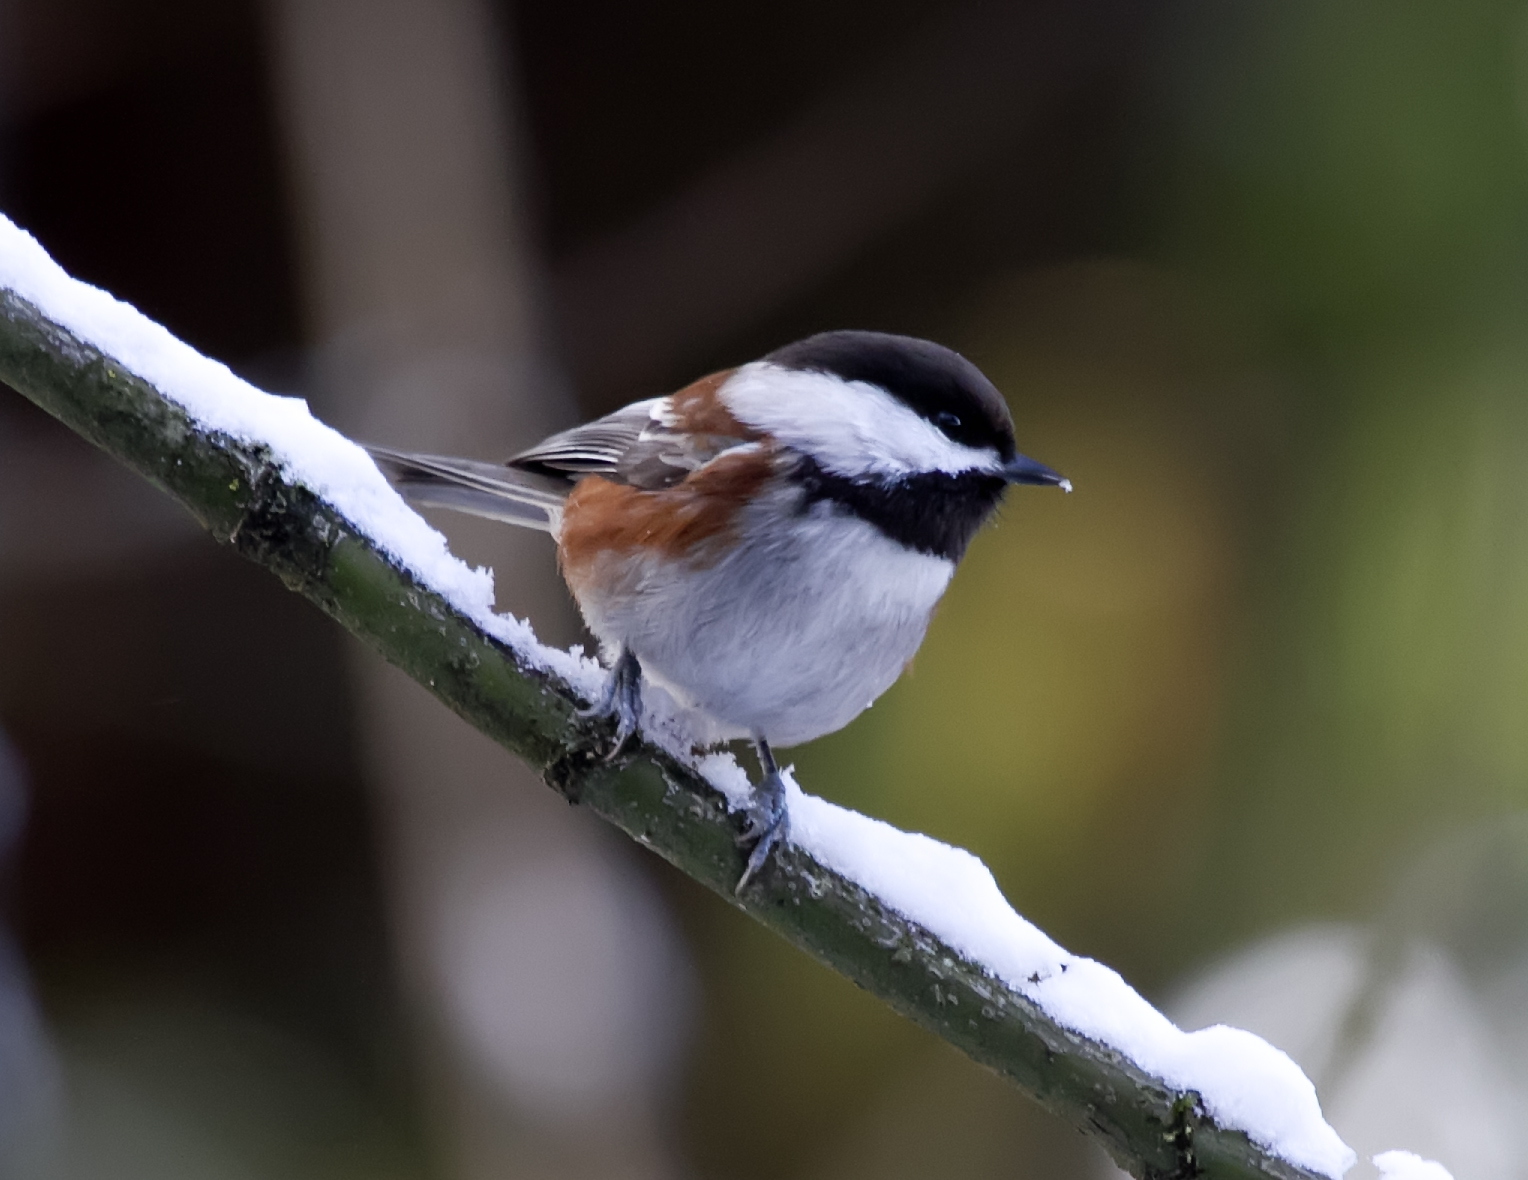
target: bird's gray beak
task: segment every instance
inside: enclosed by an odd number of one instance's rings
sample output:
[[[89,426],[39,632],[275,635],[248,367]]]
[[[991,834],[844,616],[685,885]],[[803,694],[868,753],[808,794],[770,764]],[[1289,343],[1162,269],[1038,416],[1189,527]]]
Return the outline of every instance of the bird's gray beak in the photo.
[[[1012,484],[1047,485],[1059,486],[1066,494],[1072,491],[1071,482],[1054,470],[1020,453],[1003,465],[1002,472],[1005,479]]]

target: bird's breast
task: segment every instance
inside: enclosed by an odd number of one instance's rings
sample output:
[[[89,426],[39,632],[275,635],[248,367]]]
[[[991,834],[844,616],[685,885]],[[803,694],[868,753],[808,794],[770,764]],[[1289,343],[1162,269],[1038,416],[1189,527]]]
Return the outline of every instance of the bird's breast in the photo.
[[[564,570],[592,631],[610,648],[630,647],[650,677],[716,721],[721,733],[762,736],[784,747],[841,728],[889,687],[915,653],[955,567],[948,559],[906,547],[859,517],[828,501],[803,505],[799,490],[777,482],[765,486],[710,537],[721,538],[703,563],[688,561],[689,547],[662,548],[646,542],[566,554],[569,532],[564,529]]]

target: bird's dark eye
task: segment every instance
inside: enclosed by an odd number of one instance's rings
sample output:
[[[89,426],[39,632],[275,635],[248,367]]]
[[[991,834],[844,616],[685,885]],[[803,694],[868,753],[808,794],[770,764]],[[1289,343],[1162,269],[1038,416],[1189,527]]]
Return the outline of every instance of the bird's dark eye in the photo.
[[[959,416],[951,412],[945,411],[935,415],[933,419],[934,424],[942,430],[947,432],[954,429],[958,429],[961,425],[961,420]]]

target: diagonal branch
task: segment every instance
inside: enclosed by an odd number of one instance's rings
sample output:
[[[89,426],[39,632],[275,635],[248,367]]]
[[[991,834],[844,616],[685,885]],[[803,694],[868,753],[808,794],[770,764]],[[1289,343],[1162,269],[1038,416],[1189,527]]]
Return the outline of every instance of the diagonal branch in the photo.
[[[1019,950],[977,956],[959,921],[940,924],[938,899],[925,905],[909,871],[986,873],[975,859],[799,795],[807,831],[741,899],[731,889],[744,866],[727,797],[691,758],[643,743],[609,766],[590,753],[602,734],[574,715],[580,699],[564,652],[561,666],[460,606],[460,598],[416,572],[323,494],[270,442],[215,426],[185,409],[185,395],[152,384],[96,345],[57,290],[95,293],[50,271],[43,286],[26,279],[42,252],[0,218],[0,378],[86,438],[173,495],[219,540],[264,566],[421,683],[470,723],[528,761],[556,791],[589,808],[802,949],[1013,1082],[1053,1112],[1097,1138],[1118,1162],[1138,1177],[1275,1177],[1293,1180],[1340,1174],[1353,1157],[1320,1118],[1313,1091],[1292,1064],[1248,1034],[1228,1034],[1176,1069],[1139,1062],[1168,1059],[1201,1034],[1179,1034],[1108,970],[1061,951],[1001,903],[998,937],[1017,940]],[[913,859],[889,869],[866,859],[865,846],[890,847],[899,839]],[[114,331],[162,332],[122,305],[112,304]],[[163,334],[151,338],[161,357],[171,346],[208,368],[202,376],[235,379]],[[1262,1092],[1224,1084],[1238,1066],[1264,1074]],[[1052,957],[1051,968],[1013,967],[1036,946]],[[1068,978],[1105,1000],[1089,1009]],[[956,906],[987,899],[955,892]]]

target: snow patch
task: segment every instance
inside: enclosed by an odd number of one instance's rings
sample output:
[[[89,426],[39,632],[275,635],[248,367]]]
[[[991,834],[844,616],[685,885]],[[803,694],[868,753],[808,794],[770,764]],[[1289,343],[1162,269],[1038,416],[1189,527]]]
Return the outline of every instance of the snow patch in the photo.
[[[1440,1164],[1405,1151],[1392,1150],[1374,1156],[1372,1161],[1379,1171],[1381,1180],[1452,1180],[1451,1174]]]
[[[0,215],[0,282],[66,329],[153,386],[203,426],[245,444],[267,446],[284,477],[321,495],[381,550],[494,637],[511,646],[534,666],[563,677],[587,696],[596,694],[604,676],[594,661],[541,644],[526,621],[495,613],[492,571],[470,567],[449,552],[445,539],[400,498],[362,448],[312,416],[304,399],[266,394],[174,337],[169,331],[104,291],[69,277],[31,236]]]
[[[1186,1034],[1150,1005],[1114,971],[1093,960],[1070,954],[1010,907],[985,864],[968,852],[853,812],[801,792],[787,772],[792,841],[827,866],[862,885],[898,913],[921,926],[1031,1000],[1064,1027],[1119,1049],[1146,1071],[1176,1089],[1198,1091],[1207,1111],[1223,1126],[1240,1129],[1283,1159],[1336,1178],[1355,1162],[1355,1156],[1322,1117],[1314,1086],[1288,1056],[1251,1033],[1221,1025]]]

